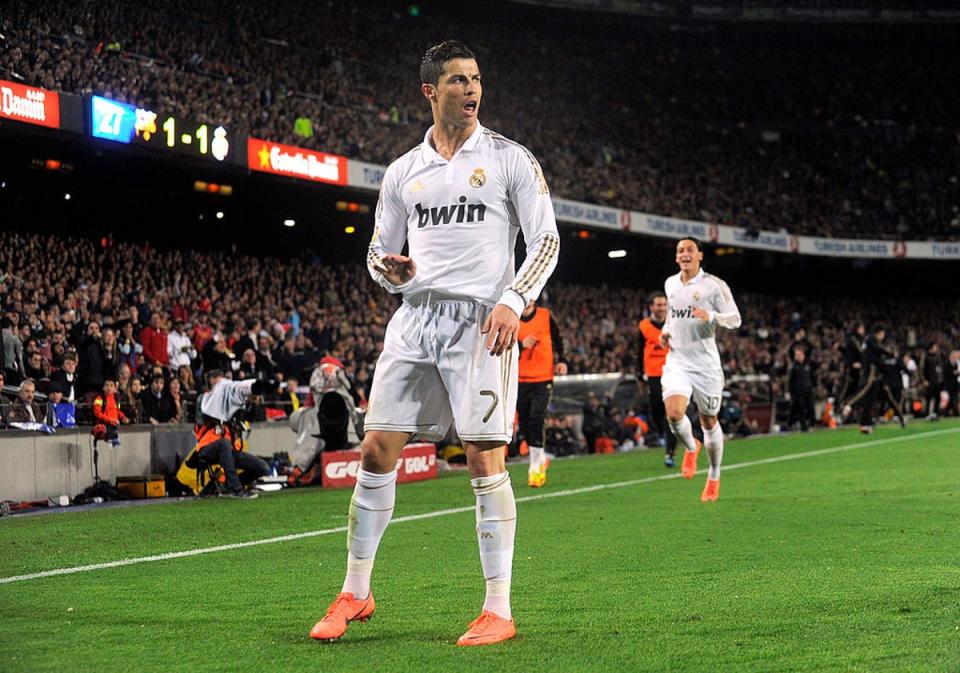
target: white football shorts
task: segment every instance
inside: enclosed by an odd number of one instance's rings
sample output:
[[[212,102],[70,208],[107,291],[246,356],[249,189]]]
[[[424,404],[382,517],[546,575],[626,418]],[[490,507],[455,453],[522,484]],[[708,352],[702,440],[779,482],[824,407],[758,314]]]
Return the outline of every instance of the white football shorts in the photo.
[[[500,356],[492,356],[485,348],[486,335],[480,334],[483,324],[492,309],[476,301],[446,297],[439,298],[435,292],[407,299],[391,318],[386,331],[384,347],[377,361],[364,428],[385,431],[409,432],[424,440],[438,441],[444,437],[453,421],[460,439],[471,441],[494,441],[507,442],[512,441],[518,382],[517,346]]]
[[[694,370],[670,364],[669,354],[661,375],[662,396],[665,401],[669,397],[679,395],[694,400],[701,415],[716,416],[720,411],[724,386],[724,378],[722,370]]]

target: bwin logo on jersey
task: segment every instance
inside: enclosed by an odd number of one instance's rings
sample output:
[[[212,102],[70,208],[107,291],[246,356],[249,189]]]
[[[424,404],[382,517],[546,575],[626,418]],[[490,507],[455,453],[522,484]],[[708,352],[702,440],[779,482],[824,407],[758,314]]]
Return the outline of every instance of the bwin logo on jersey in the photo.
[[[693,314],[694,308],[690,307],[679,309],[671,306],[671,317],[675,319],[682,318],[694,318]]]
[[[442,224],[470,222],[484,222],[486,206],[482,204],[466,204],[467,196],[461,196],[458,204],[434,208],[423,208],[421,203],[414,204],[418,217],[418,228],[424,228],[429,225],[436,226]]]

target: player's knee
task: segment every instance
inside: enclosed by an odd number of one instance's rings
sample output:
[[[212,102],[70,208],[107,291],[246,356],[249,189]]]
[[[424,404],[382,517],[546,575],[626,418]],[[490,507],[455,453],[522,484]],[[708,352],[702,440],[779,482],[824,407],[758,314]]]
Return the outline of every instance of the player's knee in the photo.
[[[672,423],[678,423],[682,421],[685,416],[686,409],[682,405],[670,404],[666,406],[665,412],[668,420]]]
[[[371,431],[366,434],[361,445],[361,464],[364,470],[383,474],[393,470],[406,439],[392,437],[393,433],[386,433]]]
[[[710,416],[700,415],[701,426],[706,430],[711,430],[717,425],[718,421],[718,416]]]

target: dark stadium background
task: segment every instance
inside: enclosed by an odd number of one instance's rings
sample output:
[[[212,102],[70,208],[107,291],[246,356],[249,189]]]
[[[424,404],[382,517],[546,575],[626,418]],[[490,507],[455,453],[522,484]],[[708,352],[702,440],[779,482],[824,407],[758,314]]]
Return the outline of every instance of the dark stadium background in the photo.
[[[212,167],[209,163],[157,157],[153,151],[86,138],[75,138],[0,124],[3,160],[0,170],[0,215],[5,227],[26,231],[130,241],[143,241],[168,249],[224,250],[234,246],[243,253],[289,259],[311,252],[315,262],[326,264],[358,264],[364,257],[371,233],[376,194],[367,190],[313,184],[290,178],[261,175],[237,168]],[[705,265],[741,290],[771,294],[798,293],[828,301],[835,296],[895,296],[907,301],[914,296],[951,298],[956,291],[949,281],[951,263],[908,260],[891,261],[834,259],[708,246]],[[563,251],[554,279],[561,282],[600,283],[630,287],[656,287],[675,269],[672,241],[580,227],[560,222]],[[194,184],[197,180],[233,186],[231,196],[195,192]],[[338,200],[368,205],[369,213],[337,211]],[[626,258],[608,259],[608,251],[626,249]],[[61,161],[60,170],[47,170],[46,161]],[[522,237],[517,250],[518,261],[523,259]],[[284,219],[294,219],[295,227],[283,226]],[[348,226],[356,227],[353,234],[344,233]]]

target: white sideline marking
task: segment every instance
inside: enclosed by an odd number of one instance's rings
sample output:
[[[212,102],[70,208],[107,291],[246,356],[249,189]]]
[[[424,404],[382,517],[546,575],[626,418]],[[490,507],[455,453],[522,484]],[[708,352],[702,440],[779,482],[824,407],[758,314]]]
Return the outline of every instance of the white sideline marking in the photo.
[[[0,584],[7,584],[55,576],[73,574],[150,562],[175,559],[327,535],[348,531],[346,525],[334,528],[324,529],[243,542],[101,563],[50,570],[34,573],[0,578]],[[800,459],[872,446],[897,443],[957,432],[957,428],[947,429],[869,441],[733,464],[723,466],[723,471]],[[516,498],[517,502],[528,502],[551,498],[562,497],[631,486],[679,478],[681,473],[675,472],[669,474],[632,480],[602,484]],[[391,524],[403,523],[474,511],[473,505],[393,518]],[[697,473],[706,473],[705,469]]]

